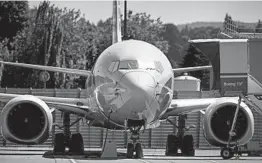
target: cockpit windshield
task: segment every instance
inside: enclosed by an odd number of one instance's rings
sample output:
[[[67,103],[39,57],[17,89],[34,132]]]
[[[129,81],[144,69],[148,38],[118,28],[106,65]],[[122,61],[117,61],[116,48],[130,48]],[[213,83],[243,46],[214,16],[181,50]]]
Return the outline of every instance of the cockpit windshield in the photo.
[[[139,67],[138,68],[138,64],[137,60],[122,60],[124,61],[120,61],[119,68],[120,69],[138,69]]]
[[[155,66],[154,62],[146,61],[139,61],[139,68],[144,69],[151,70],[155,70]]]
[[[163,67],[161,63],[162,62],[157,61],[153,62],[151,61],[147,61],[127,60],[123,60],[121,61],[116,61],[111,64],[108,70],[113,73],[114,72],[118,70],[129,70],[140,69],[151,70],[155,70],[161,73],[163,72]]]

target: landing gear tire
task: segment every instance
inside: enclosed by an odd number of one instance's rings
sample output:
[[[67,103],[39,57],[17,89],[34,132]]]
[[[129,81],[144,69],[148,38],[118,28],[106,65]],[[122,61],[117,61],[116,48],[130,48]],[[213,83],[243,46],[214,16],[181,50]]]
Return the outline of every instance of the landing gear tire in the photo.
[[[192,135],[185,135],[182,141],[182,145],[181,150],[183,155],[188,156],[194,156],[195,154],[194,144],[194,140]]]
[[[57,133],[56,135],[55,133],[54,146],[53,153],[56,154],[64,154],[65,152],[65,144],[64,142],[65,138],[63,133]]]
[[[134,147],[132,143],[128,143],[127,146],[127,151],[126,158],[132,158],[133,156]]]
[[[224,147],[223,149],[222,147],[220,154],[223,159],[228,159],[232,158],[234,154],[233,155],[233,150],[230,148]]]
[[[84,145],[82,135],[79,133],[75,133],[77,134],[72,134],[69,144],[69,152],[70,154],[79,155],[83,155],[84,153]]]
[[[167,137],[166,148],[165,155],[168,156],[177,155],[178,150],[177,145],[178,145],[178,141],[179,141],[176,135],[168,135]]]
[[[138,158],[138,159],[143,158],[143,152],[141,143],[136,143],[135,147],[135,151],[136,153],[135,157]]]

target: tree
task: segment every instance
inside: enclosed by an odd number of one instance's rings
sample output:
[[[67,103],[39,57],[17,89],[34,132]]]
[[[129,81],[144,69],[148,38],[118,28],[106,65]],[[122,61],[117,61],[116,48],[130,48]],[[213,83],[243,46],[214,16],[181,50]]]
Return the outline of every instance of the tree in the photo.
[[[168,51],[168,42],[163,38],[162,34],[164,30],[164,27],[160,19],[161,18],[156,19],[152,19],[151,16],[145,13],[139,13],[135,14],[131,11],[128,12],[127,28],[127,32],[129,36],[133,39],[140,40],[153,44],[165,53],[169,52]],[[104,21],[100,20],[97,25],[97,30],[95,43],[97,43],[97,54],[99,55],[94,56],[95,60],[105,49],[111,45],[112,41],[112,16]],[[124,23],[122,21],[122,29]]]
[[[257,24],[256,27],[255,32],[258,33],[262,33],[262,23],[260,19],[259,19]]]
[[[13,42],[15,37],[19,31],[23,30],[24,27],[26,27],[28,18],[28,10],[29,10],[27,1],[0,1],[0,16],[1,14],[0,23],[0,41],[4,40],[6,37],[8,40],[8,48],[11,49],[11,42]]]
[[[36,8],[30,10],[28,16],[28,25],[22,30],[18,32],[14,38],[14,50],[9,53],[9,61],[52,66],[73,68],[78,69],[92,69],[96,59],[105,49],[111,45],[112,40],[112,17],[100,22],[96,25],[92,24],[84,18],[81,15],[80,11],[61,9],[53,5],[48,2],[44,1]],[[166,54],[168,51],[168,42],[164,40],[161,34],[164,32],[164,27],[160,19],[153,19],[145,13],[133,14],[129,12],[128,32],[136,39],[148,42],[156,46]],[[42,88],[43,84],[39,80],[40,71],[26,68],[17,67],[11,68],[5,69],[5,80],[1,82],[2,87],[27,87]],[[50,72],[51,79],[46,84],[47,88],[70,88],[83,87],[85,78],[72,75],[59,74]]]
[[[159,48],[163,53],[167,54],[169,46],[167,41],[163,39],[162,33],[163,33],[165,29],[163,24],[160,18],[154,19],[151,18],[151,15],[144,13],[139,13],[133,14],[132,11],[129,11],[128,14],[127,31],[130,36],[134,39],[141,40],[152,44]]]
[[[80,11],[69,10],[65,8],[61,9],[52,5],[48,2],[45,1],[40,4],[38,8],[31,9],[29,13],[29,25],[23,30],[16,35],[14,43],[15,45],[15,52],[11,55],[15,57],[10,61],[18,61],[24,63],[36,64],[63,67],[82,69],[86,69],[86,61],[89,55],[95,55],[96,51],[95,43],[93,43],[96,27],[84,19],[80,17]],[[13,83],[6,80],[2,83],[2,86],[15,87],[41,87],[43,86],[39,79],[39,70],[28,69],[16,67],[13,71],[7,71],[10,77],[5,79],[20,78],[20,80],[10,80],[15,82]],[[80,77],[72,75],[50,72],[51,79],[47,83],[47,88],[68,88],[77,87],[77,83],[74,83],[74,79]]]
[[[190,44],[188,48],[187,53],[184,57],[183,60],[183,64],[182,62],[181,67],[189,67],[200,66],[204,66],[209,64],[209,59],[195,48],[195,47]],[[209,87],[209,72],[205,70],[200,70],[202,71],[197,71],[189,72],[189,74],[201,80],[201,88],[204,89],[208,89]]]
[[[173,24],[169,23],[164,25],[164,32],[162,33],[164,40],[167,40],[168,42],[169,48],[167,54],[167,56],[172,65],[173,68],[177,68],[179,63],[181,63],[182,57],[181,58],[184,49],[183,48],[184,43],[185,45],[185,40],[182,38],[180,33],[176,26]]]
[[[15,45],[16,36],[20,33],[27,27],[28,23],[28,12],[29,10],[27,1],[0,1],[0,16],[1,14],[0,21],[0,41],[2,42],[1,49],[5,51],[5,53],[1,53],[1,59],[8,61],[14,61],[15,55],[15,49],[17,48]],[[1,78],[2,76],[1,85],[4,86],[13,86],[16,81],[15,79],[14,81],[14,74],[13,72],[17,69],[12,66],[4,66],[3,72],[1,69]]]
[[[231,18],[232,17],[227,14],[229,13],[226,13],[223,24],[223,30],[226,31],[228,27],[228,24]]]

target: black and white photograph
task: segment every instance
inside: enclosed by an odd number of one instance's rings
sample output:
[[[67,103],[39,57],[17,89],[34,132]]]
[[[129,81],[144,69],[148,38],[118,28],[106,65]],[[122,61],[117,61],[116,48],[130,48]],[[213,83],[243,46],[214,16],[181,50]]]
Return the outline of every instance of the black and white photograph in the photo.
[[[262,162],[262,1],[190,0],[96,0],[38,0],[8,1],[0,0],[0,163],[81,163],[90,162],[181,163],[232,163],[253,163]]]

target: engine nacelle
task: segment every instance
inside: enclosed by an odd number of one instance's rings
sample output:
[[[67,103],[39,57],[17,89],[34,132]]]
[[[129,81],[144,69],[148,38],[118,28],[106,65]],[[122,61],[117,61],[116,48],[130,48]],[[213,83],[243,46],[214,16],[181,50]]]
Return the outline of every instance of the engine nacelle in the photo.
[[[46,141],[52,128],[53,118],[52,120],[52,115],[51,111],[45,102],[38,98],[34,96],[30,95],[24,95],[11,99],[5,106],[2,111],[1,116],[1,128],[2,134],[4,138],[10,141],[15,143],[31,145],[36,144],[40,144]]]
[[[208,142],[213,145],[218,146],[223,146],[227,144],[229,137],[229,132],[231,129],[235,112],[237,107],[238,102],[238,98],[223,98],[219,99],[208,107],[205,113],[203,121],[203,126],[204,134]],[[241,145],[245,144],[252,138],[254,131],[254,118],[252,113],[249,107],[243,102],[241,102],[240,108],[238,113],[237,120],[235,127],[235,131],[236,135],[232,137],[231,143],[233,144],[237,141]]]

